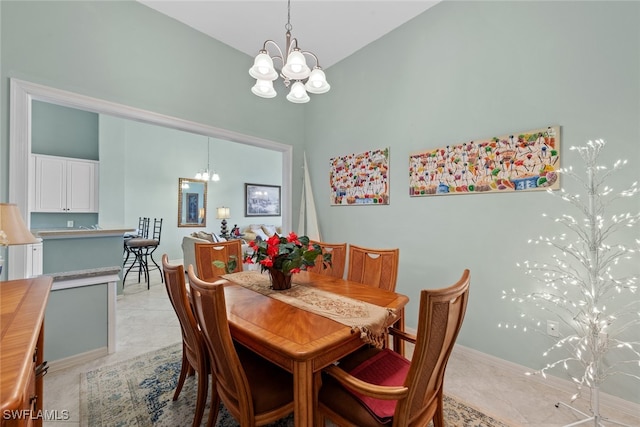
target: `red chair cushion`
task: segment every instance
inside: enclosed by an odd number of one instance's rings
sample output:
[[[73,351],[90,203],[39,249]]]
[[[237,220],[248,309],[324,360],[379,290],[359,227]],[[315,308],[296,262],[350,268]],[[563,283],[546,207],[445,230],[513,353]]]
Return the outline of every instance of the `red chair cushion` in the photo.
[[[393,386],[403,386],[409,370],[410,363],[407,359],[395,352],[389,349],[384,349],[369,359],[352,369],[349,373],[355,377],[362,380],[376,385]],[[350,389],[352,394],[358,398],[380,422],[385,423],[393,417],[397,402],[396,400],[383,400],[365,396]]]

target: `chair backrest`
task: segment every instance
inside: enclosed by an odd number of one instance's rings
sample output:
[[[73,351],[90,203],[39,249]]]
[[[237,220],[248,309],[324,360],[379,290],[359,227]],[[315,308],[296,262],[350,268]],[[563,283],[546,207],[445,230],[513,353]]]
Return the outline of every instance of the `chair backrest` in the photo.
[[[211,369],[220,398],[232,414],[255,414],[248,382],[234,345],[228,323],[224,290],[224,284],[229,282],[223,279],[211,283],[200,280],[195,275],[193,267],[191,264],[188,268],[188,275],[192,299],[197,319],[202,331],[209,353]]]
[[[154,223],[152,239],[157,240],[158,244],[159,245],[161,237],[161,232],[163,219],[161,217],[160,219],[154,218]],[[147,232],[147,236],[145,236],[146,239],[148,236],[148,230]]]
[[[149,223],[150,219],[147,217],[139,217],[139,222],[137,230],[137,237],[142,238],[148,238],[149,227]]]
[[[192,366],[200,366],[198,359],[206,357],[206,349],[204,339],[198,327],[196,318],[191,305],[186,286],[184,270],[183,266],[179,264],[175,265],[170,265],[168,261],[168,256],[163,253],[162,260],[164,280],[168,295],[179,321],[182,333],[184,349],[187,358]]]
[[[199,278],[205,281],[217,280],[219,276],[226,273],[225,268],[216,267],[212,261],[220,261],[226,264],[230,259],[231,256],[235,256],[237,260],[237,264],[235,270],[230,272],[235,272],[242,271],[242,248],[240,239],[236,239],[228,241],[213,243],[195,243],[195,260],[196,264],[195,269]]]
[[[395,291],[398,271],[399,253],[399,249],[376,249],[363,247],[355,245],[349,245],[349,255],[347,279],[348,280],[392,291]]]
[[[315,266],[306,269],[315,273],[333,277],[342,278],[344,274],[345,265],[346,259],[347,247],[346,243],[335,244],[311,240],[310,243],[318,244],[322,249],[323,254],[326,253],[331,253],[331,265],[324,269],[322,263],[322,255],[318,255]]]
[[[409,389],[408,398],[399,400],[394,417],[394,425],[426,425],[433,415],[433,411],[437,404],[437,400],[442,398],[442,386],[447,363],[460,329],[465,315],[468,299],[470,278],[469,270],[465,270],[458,282],[447,288],[421,291],[418,324],[416,338],[417,338],[405,384]]]

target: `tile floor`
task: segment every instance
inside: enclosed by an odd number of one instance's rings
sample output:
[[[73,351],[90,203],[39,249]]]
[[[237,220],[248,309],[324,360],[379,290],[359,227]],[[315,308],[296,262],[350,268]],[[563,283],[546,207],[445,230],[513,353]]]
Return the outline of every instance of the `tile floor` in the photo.
[[[152,272],[151,290],[147,290],[146,284],[127,283],[123,295],[117,298],[117,349],[116,353],[74,367],[47,373],[45,377],[44,399],[47,409],[60,411],[68,409],[70,417],[69,421],[52,421],[43,423],[49,427],[79,427],[79,382],[81,373],[136,356],[181,341],[181,336],[178,322],[157,272]],[[489,363],[470,358],[467,353],[454,351],[450,360],[445,381],[445,392],[457,397],[512,426],[552,427],[573,423],[584,418],[565,408],[555,408],[554,403],[569,398],[568,394],[538,380],[532,380],[524,375],[512,374]],[[602,409],[603,416],[613,414],[616,420],[631,426],[640,426],[640,416],[633,417],[622,412]],[[595,425],[591,422],[580,425]]]

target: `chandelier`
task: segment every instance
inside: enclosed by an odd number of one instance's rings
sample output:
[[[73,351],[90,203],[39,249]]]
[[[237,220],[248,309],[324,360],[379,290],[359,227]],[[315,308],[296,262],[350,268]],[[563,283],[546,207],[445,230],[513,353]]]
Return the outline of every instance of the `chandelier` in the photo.
[[[288,0],[288,15],[286,28],[286,43],[284,53],[274,40],[266,40],[254,61],[254,65],[250,68],[249,73],[257,81],[251,90],[255,95],[265,98],[272,98],[277,95],[272,82],[281,76],[286,87],[291,89],[286,99],[294,103],[307,103],[310,99],[307,92],[314,94],[320,94],[328,92],[330,87],[326,80],[325,74],[320,66],[316,55],[308,51],[303,51],[299,48],[297,39],[291,37],[290,10],[290,0]],[[305,55],[312,57],[315,61],[315,65],[312,71],[306,62]],[[274,67],[273,60],[279,59],[283,66],[279,72]],[[277,50],[277,54],[271,56],[267,48],[270,44]]]
[[[210,138],[207,138],[207,167],[204,171],[200,171],[195,175],[195,179],[200,180],[207,181],[212,180],[210,181],[218,182],[220,179],[219,174],[214,171],[210,172],[209,160],[210,158]]]

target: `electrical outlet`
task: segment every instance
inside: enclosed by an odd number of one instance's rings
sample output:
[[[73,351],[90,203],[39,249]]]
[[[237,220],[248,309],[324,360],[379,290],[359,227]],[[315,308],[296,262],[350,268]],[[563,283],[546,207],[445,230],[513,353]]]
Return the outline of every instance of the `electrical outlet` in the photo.
[[[547,333],[549,336],[558,337],[560,336],[559,329],[559,323],[556,321],[547,320]]]
[[[68,222],[67,220],[67,227],[72,228],[74,226],[74,222],[73,220],[69,220]]]

